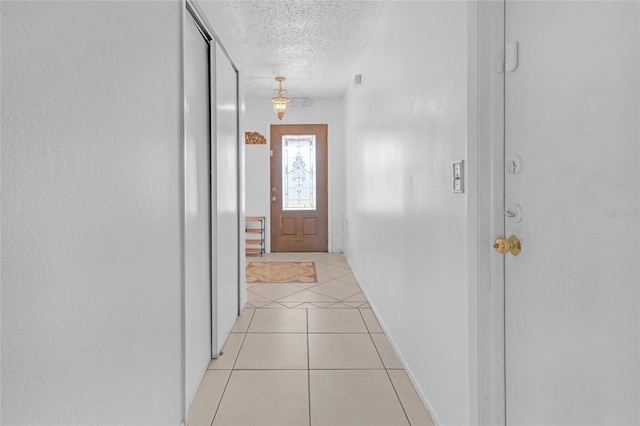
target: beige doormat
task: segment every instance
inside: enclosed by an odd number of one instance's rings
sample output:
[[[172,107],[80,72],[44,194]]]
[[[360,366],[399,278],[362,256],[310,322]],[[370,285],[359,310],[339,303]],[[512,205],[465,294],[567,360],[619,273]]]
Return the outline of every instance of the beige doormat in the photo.
[[[248,283],[317,283],[317,276],[315,262],[250,262],[246,268],[246,279]]]

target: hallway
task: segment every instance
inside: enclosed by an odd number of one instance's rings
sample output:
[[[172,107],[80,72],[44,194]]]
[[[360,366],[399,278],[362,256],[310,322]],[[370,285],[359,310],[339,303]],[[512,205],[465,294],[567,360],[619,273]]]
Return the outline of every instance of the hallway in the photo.
[[[249,257],[246,262],[315,262],[318,283],[248,283],[249,303],[235,325],[219,358],[211,362],[189,412],[188,426],[225,425],[229,426],[288,425],[367,425],[433,425],[428,415],[363,295],[342,254],[338,253],[272,253],[261,258]]]
[[[100,2],[74,1],[29,2],[0,0],[1,153],[0,170],[1,425],[186,425],[190,406],[204,377],[189,424],[307,424],[428,424],[424,406],[435,425],[640,425],[640,51],[640,1],[440,1],[192,0]],[[328,250],[348,255],[274,255],[248,261],[305,260],[316,262],[319,283],[245,284],[244,215],[266,217],[263,247],[271,247],[274,202],[285,198],[270,182],[271,151],[283,141],[271,137],[271,125],[327,125]],[[275,114],[272,100],[279,75],[291,104],[282,119]],[[192,114],[202,136],[195,145],[187,132]],[[226,342],[223,356],[210,363]]]

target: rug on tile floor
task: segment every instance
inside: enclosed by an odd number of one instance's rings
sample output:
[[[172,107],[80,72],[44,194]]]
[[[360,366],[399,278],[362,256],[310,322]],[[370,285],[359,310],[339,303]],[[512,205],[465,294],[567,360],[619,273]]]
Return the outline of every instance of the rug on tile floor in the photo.
[[[247,265],[246,272],[246,279],[248,283],[317,283],[317,276],[315,262],[251,262]]]

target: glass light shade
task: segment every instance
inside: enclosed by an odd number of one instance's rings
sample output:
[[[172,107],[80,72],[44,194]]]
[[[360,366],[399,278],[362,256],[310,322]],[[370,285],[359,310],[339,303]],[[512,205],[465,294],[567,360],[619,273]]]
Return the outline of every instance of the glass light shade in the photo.
[[[274,107],[274,111],[281,121],[286,111],[289,100],[288,98],[281,96],[276,97],[272,98],[272,102]]]

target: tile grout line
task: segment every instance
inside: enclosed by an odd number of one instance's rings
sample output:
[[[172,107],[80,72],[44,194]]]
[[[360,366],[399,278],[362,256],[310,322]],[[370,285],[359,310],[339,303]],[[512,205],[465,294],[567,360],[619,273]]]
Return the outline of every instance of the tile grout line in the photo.
[[[382,357],[374,339],[373,340],[372,334],[360,309],[358,308],[354,308],[357,309],[360,316],[365,324],[365,326],[368,330],[367,335],[369,335],[371,341],[377,353],[382,365],[386,372],[387,368],[386,365]]]
[[[311,372],[310,365],[310,358],[309,327],[309,313],[308,309],[305,309],[306,313],[307,343],[307,366],[308,388],[308,416],[309,426],[311,426],[311,389],[310,370]]]
[[[255,309],[254,309],[248,324],[245,333],[244,331],[244,336],[241,343],[240,347],[232,365],[232,373],[236,368],[236,364],[245,342],[255,315],[256,311]]]
[[[324,367],[322,368],[316,368],[309,370],[312,371],[381,371],[386,369],[384,367],[380,368],[374,368],[352,367],[347,368],[329,367]],[[403,371],[401,370],[395,370],[398,371]]]
[[[242,334],[244,334],[240,347],[232,365],[226,382],[221,396],[216,407],[210,426],[213,426],[213,424],[217,415],[222,402],[234,371],[236,363],[245,341],[248,333],[249,328],[253,320],[255,313],[255,308],[252,313],[246,331]]]
[[[354,308],[357,309],[362,319],[365,324],[365,326],[369,335],[373,334],[372,333],[368,324],[362,312],[361,308]],[[373,342],[373,338],[371,336],[371,338]],[[374,341],[374,345],[375,347],[375,343]],[[377,348],[376,349],[377,351]]]
[[[313,290],[309,289],[304,289],[299,292],[294,293],[290,295],[281,297],[280,299],[277,299],[271,302],[277,303],[281,303],[276,301],[291,296],[292,296],[306,290],[325,297],[328,297],[335,300],[336,301],[324,302],[315,302],[318,303],[333,303],[331,304],[339,303],[340,301],[330,296],[325,295],[321,293],[315,292]],[[300,303],[302,304],[307,303],[313,304],[313,302],[305,301]],[[282,302],[285,303],[290,303],[288,302]],[[298,303],[296,302],[291,302],[294,303]]]
[[[230,371],[221,396],[216,407],[210,426],[213,426],[213,424],[217,415],[228,386],[233,372],[233,369],[232,369],[228,371]]]
[[[369,336],[379,357],[384,369],[386,375],[390,383],[398,401],[408,422],[409,426],[411,426],[411,422],[408,415],[403,403],[401,399],[394,383],[390,376],[389,371],[384,361],[373,337],[371,331],[368,332]],[[365,320],[360,308],[357,308],[368,330],[370,330]],[[386,334],[382,333],[386,340]]]
[[[309,291],[327,297],[337,300],[333,303],[342,303],[342,302],[347,299],[336,299],[335,297],[324,294],[313,290],[314,286],[313,288],[309,289]],[[361,293],[361,291],[359,288],[358,291],[355,293],[351,295],[347,296],[347,298],[353,297],[354,296],[359,293]],[[344,285],[350,285],[348,284],[344,283],[346,284]],[[324,284],[326,283],[321,283]],[[308,302],[311,303],[313,302]]]
[[[273,303],[277,303],[276,301],[280,299],[294,295],[299,293],[305,290],[306,289],[296,286],[299,290],[292,293],[288,295],[284,296],[281,297],[277,299],[269,298],[270,302]],[[261,297],[268,298],[260,294],[255,292],[252,292],[252,293]],[[281,283],[284,284],[290,284],[288,283]],[[247,290],[250,291],[252,290]]]
[[[406,418],[409,425],[410,426],[411,426],[411,422],[406,409],[405,408],[401,398],[391,377],[389,373],[389,369],[385,368],[385,372],[391,384],[395,394]],[[404,371],[402,370],[397,370],[400,371]]]

